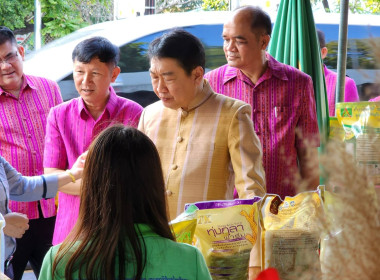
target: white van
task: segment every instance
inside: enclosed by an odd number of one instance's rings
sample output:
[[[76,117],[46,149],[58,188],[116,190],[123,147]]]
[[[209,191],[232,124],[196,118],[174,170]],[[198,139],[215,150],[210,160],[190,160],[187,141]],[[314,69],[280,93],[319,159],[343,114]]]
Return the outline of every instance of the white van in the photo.
[[[221,35],[223,24],[230,12],[188,12],[186,13],[159,14],[97,24],[86,27],[46,45],[38,51],[27,54],[24,66],[25,72],[29,74],[46,77],[57,81],[61,89],[64,101],[78,96],[72,79],[72,62],[71,55],[73,48],[81,41],[92,36],[102,36],[107,38],[116,45],[120,47],[121,55],[119,65],[122,71],[113,86],[118,94],[138,102],[144,107],[157,99],[152,90],[149,73],[149,64],[146,54],[147,47],[152,40],[171,28],[180,27],[192,33],[202,41],[206,50],[206,67],[208,71],[226,63],[222,48],[223,42]],[[358,86],[360,92],[363,85],[375,83],[376,73],[379,74],[379,64],[376,64],[370,40],[376,40],[380,46],[380,16],[368,15],[349,15],[348,46],[348,57],[347,74],[354,79]],[[326,36],[326,42],[329,49],[329,55],[325,62],[329,68],[336,69],[339,14],[324,14],[315,16],[316,27],[324,32]],[[275,21],[275,15],[271,19]]]

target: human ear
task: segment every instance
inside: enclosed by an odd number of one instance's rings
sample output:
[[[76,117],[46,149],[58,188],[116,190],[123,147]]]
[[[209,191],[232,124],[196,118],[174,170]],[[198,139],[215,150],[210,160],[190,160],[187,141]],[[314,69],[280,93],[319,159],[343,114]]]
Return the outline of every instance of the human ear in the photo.
[[[114,82],[115,82],[116,78],[117,78],[121,71],[120,67],[116,66],[112,71],[112,76],[111,81]]]
[[[20,55],[22,59],[23,61],[24,59],[25,51],[23,47],[24,46],[18,45],[17,48],[18,52]]]
[[[201,66],[197,66],[195,69],[194,68],[192,72],[194,79],[194,81],[197,83],[199,83],[203,81],[204,71],[204,70]]]
[[[261,48],[262,50],[266,50],[266,49],[269,44],[270,39],[270,35],[266,34],[264,35],[262,35],[261,44]]]
[[[328,52],[328,49],[326,47],[322,47],[324,48],[321,48],[321,58],[323,59],[327,56]]]

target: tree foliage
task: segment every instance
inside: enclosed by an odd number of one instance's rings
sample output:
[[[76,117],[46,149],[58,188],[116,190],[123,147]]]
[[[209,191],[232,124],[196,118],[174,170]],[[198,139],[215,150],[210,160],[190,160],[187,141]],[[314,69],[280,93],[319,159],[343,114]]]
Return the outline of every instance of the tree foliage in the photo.
[[[156,13],[180,12],[184,12],[188,11],[201,9],[203,1],[201,0],[156,0]]]
[[[42,26],[43,24],[42,34],[47,35],[53,38],[58,38],[70,33],[84,26],[101,21],[112,19],[113,0],[40,0],[42,17]],[[34,1],[30,0],[0,0],[0,24],[8,27],[19,34],[24,34],[33,31],[34,21]]]
[[[0,3],[0,25],[5,26],[13,30],[14,29],[22,28],[26,26],[26,22],[28,23],[33,20],[33,14],[32,12],[34,8],[34,1],[24,0],[20,0],[16,1],[12,0],[2,0]]]
[[[352,0],[350,1],[349,2],[349,6],[350,12],[354,13],[365,14],[380,14],[380,1],[378,0]],[[341,0],[334,1],[322,0],[311,0],[312,5],[313,4],[322,3],[324,8],[326,12],[330,12],[339,13],[340,11],[340,4]]]
[[[229,0],[156,0],[156,13],[175,12],[184,12],[194,10],[205,10],[209,11],[222,10],[228,10],[229,6]]]
[[[229,8],[229,1],[227,0],[204,0],[202,5],[202,9],[204,10],[211,11],[216,11],[218,10],[223,11],[227,11]]]
[[[193,10],[228,10],[230,1],[226,0],[160,0],[156,0],[156,13],[177,12],[183,12]],[[351,0],[349,3],[350,11],[353,13],[367,13],[380,14],[380,0]],[[340,0],[335,1],[329,0],[310,0],[313,5],[320,3],[322,3],[324,8],[327,12],[340,12]]]
[[[368,14],[366,13],[380,14],[380,1],[378,0],[369,0],[363,1],[355,0],[349,2],[349,8],[352,13],[361,13]]]

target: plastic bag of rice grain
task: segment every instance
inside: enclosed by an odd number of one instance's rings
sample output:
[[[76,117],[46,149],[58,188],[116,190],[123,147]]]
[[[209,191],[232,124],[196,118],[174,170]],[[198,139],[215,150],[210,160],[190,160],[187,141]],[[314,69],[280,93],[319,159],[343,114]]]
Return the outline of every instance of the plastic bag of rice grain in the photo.
[[[245,199],[214,201],[209,201],[194,203],[199,209],[197,212],[197,224],[194,235],[195,242],[195,246],[199,248],[205,259],[213,280],[229,279],[240,280],[247,280],[248,276],[248,267],[250,259],[250,254],[253,246],[257,244],[258,234],[258,218],[257,203],[254,203],[260,200],[259,196],[252,199]]]
[[[317,276],[313,279],[318,279],[317,275],[320,275],[321,269],[318,252],[320,236],[317,225],[318,221],[318,215],[323,215],[322,202],[317,192],[304,192],[292,197],[285,197],[283,202],[278,195],[266,195],[260,203],[260,214],[262,257],[262,269],[270,267],[277,269],[281,280],[300,279],[307,274]]]

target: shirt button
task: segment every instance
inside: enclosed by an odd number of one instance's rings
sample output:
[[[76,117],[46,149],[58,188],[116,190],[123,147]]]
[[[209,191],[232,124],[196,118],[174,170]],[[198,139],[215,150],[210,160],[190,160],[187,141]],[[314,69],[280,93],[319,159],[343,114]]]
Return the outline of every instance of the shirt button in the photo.
[[[182,116],[185,117],[189,116],[188,115],[188,112],[183,110],[182,112]]]
[[[178,165],[174,164],[171,166],[172,170],[176,170],[178,167]]]
[[[35,156],[36,152],[37,151],[32,151],[32,155],[33,153]]]
[[[171,196],[173,194],[171,190],[166,190],[166,192],[167,196]]]
[[[177,137],[177,142],[179,143],[183,141],[183,138],[180,136]]]
[[[28,119],[25,117],[21,118],[25,121]]]
[[[32,137],[31,134],[28,134],[28,137],[31,138]]]

